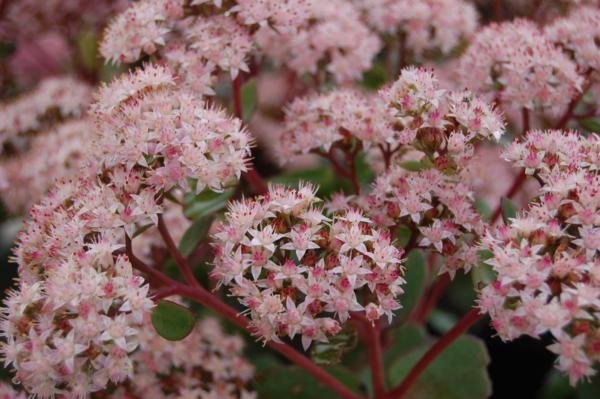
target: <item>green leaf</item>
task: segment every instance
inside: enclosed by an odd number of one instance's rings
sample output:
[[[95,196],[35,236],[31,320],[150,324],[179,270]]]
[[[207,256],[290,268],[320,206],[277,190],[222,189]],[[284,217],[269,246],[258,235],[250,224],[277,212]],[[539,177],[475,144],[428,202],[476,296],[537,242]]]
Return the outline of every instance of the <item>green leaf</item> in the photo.
[[[151,227],[156,225],[153,224],[155,223],[149,223],[145,225],[144,225],[134,232],[132,239],[142,234]]]
[[[375,61],[371,69],[365,72],[363,75],[362,85],[367,88],[371,90],[377,90],[385,84],[387,77],[387,73],[385,67],[383,63],[379,61]]]
[[[195,221],[193,223],[184,234],[179,244],[179,249],[183,256],[189,256],[192,252],[197,246],[200,240],[202,240],[206,235],[210,227],[211,223],[213,219],[212,216],[204,216],[199,218]]]
[[[106,63],[101,66],[100,72],[100,80],[103,82],[109,83],[124,72],[124,67],[110,63]]]
[[[479,264],[472,269],[471,274],[473,284],[476,289],[481,288],[496,280],[496,274],[491,266],[483,262],[493,257],[493,252],[486,250],[479,251],[480,260]]]
[[[271,370],[258,378],[256,385],[258,397],[262,399],[278,399],[285,398],[304,399],[327,398],[332,399],[339,398],[339,396],[301,368],[296,366],[289,366],[285,367],[278,367]],[[354,391],[358,391],[360,387],[360,383],[357,377],[350,371],[340,366],[326,368],[331,374],[347,386]]]
[[[14,53],[16,49],[16,47],[14,43],[4,42],[0,42],[0,59],[3,59],[8,57]]]
[[[404,398],[409,399],[418,399],[422,398],[435,399],[485,399],[491,394],[491,383],[487,374],[486,368],[489,362],[489,357],[485,346],[481,340],[472,336],[464,336],[459,338],[444,350],[428,367],[418,379]],[[428,349],[428,345],[418,347],[409,353],[396,360],[389,369],[390,382],[394,385],[401,383],[415,365]]]
[[[475,208],[477,212],[484,220],[488,221],[491,217],[492,211],[488,203],[483,199],[478,197],[475,201]]]
[[[214,192],[207,189],[195,196],[190,195],[186,197],[184,209],[184,215],[190,219],[198,219],[212,214],[225,208],[228,200],[232,197],[235,192],[235,188],[230,188],[220,193]]]
[[[98,55],[98,35],[93,31],[90,30],[80,33],[76,39],[77,53],[82,65],[86,70],[90,71],[94,71],[96,69],[99,60]]]
[[[424,169],[424,165],[419,161],[404,161],[399,164],[401,167],[409,171],[417,172],[422,170]]]
[[[600,117],[589,117],[591,118],[586,118],[578,121],[579,125],[586,130],[590,132],[600,133]]]
[[[431,325],[432,329],[440,333],[440,334],[444,334],[447,332],[457,323],[458,319],[454,314],[438,309],[433,309],[429,317],[428,323]]]
[[[415,348],[427,344],[430,340],[422,326],[411,323],[407,323],[403,325],[390,330],[389,334],[389,338],[391,345],[387,347],[384,353],[384,363],[386,370],[390,367],[394,360],[397,359],[413,350]]]
[[[517,216],[518,208],[516,204],[509,199],[508,199],[504,197],[501,200],[501,204],[502,216],[505,223],[506,224],[508,224],[508,220]]]
[[[242,103],[243,111],[243,119],[245,122],[249,121],[252,115],[256,108],[257,104],[257,86],[256,79],[252,79],[246,82],[245,82],[241,89],[241,93],[240,94]]]
[[[403,287],[405,292],[402,296],[402,305],[403,307],[396,312],[396,317],[402,321],[407,319],[413,309],[417,304],[425,289],[427,274],[426,260],[423,254],[420,250],[413,250],[408,255],[406,263],[404,264],[405,270],[404,278],[406,282]]]
[[[196,319],[194,315],[190,310],[183,306],[173,302],[165,300],[160,300],[152,311],[151,320],[156,332],[162,337],[171,341],[178,341],[183,339],[190,334],[194,327]]]
[[[396,237],[398,245],[402,247],[405,247],[409,242],[412,235],[412,231],[411,230],[408,226],[404,224],[399,224],[396,233]]]
[[[559,399],[598,399],[600,396],[600,376],[596,375],[589,381],[580,381],[575,388],[570,386],[568,376],[555,369],[549,372],[549,374],[543,388],[540,398]]]
[[[358,341],[357,331],[349,324],[345,324],[342,330],[335,336],[329,338],[329,342],[320,342],[314,343],[311,349],[311,357],[314,362],[321,365],[335,365],[340,363],[343,354],[355,348]]]

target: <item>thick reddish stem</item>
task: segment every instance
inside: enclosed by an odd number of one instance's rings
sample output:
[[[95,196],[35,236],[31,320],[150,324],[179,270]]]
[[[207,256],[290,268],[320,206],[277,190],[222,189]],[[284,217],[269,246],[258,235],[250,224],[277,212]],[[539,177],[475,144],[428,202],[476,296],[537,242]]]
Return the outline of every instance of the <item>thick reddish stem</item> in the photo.
[[[574,98],[572,100],[569,104],[566,111],[563,115],[557,122],[554,129],[561,129],[565,127],[570,119],[573,117],[573,113],[577,105],[581,100],[585,94],[589,89],[591,85],[591,81],[589,78],[584,85],[581,92]],[[589,70],[585,77],[589,77]]]
[[[530,114],[528,109],[523,107],[522,112],[522,125],[523,123],[522,135],[526,135],[527,133],[530,129]]]
[[[264,180],[257,171],[253,163],[249,160],[249,166],[248,171],[244,172],[243,177],[250,186],[253,192],[257,194],[266,194],[268,191],[268,187]],[[241,89],[243,82],[243,78],[240,73],[232,82],[232,90],[233,108],[235,116],[241,120],[243,120],[243,106],[241,98]]]
[[[436,281],[430,290],[426,300],[422,305],[415,313],[414,320],[419,323],[423,323],[426,322],[431,312],[435,307],[451,280],[449,275],[450,274],[446,273],[438,277]]]
[[[132,247],[132,243],[130,237],[125,234],[126,254],[133,267],[147,275],[150,279],[158,281],[163,285],[171,285],[176,282],[166,275],[162,273],[158,270],[147,265],[141,260],[136,257],[133,253]]]
[[[365,319],[365,342],[368,348],[369,359],[371,370],[373,387],[375,395],[375,399],[386,399],[385,378],[380,330],[374,325]]]
[[[356,194],[360,194],[360,182],[359,184],[357,173],[355,161],[356,153],[349,155],[347,153],[346,159],[351,169],[350,172],[344,169],[340,164],[336,158],[334,152],[332,147],[329,152],[325,152],[321,150],[316,150],[313,152],[329,160],[333,167],[336,172],[340,175],[348,179],[352,185],[354,190]]]
[[[399,39],[398,57],[398,61],[396,77],[398,77],[402,72],[403,68],[407,67],[406,66],[406,34],[402,33],[401,32]]]
[[[268,191],[268,187],[267,183],[263,180],[262,176],[254,169],[254,165],[251,165],[251,168],[244,173],[243,176],[246,181],[250,186],[253,192],[259,195],[266,194]]]
[[[477,321],[481,318],[478,309],[471,309],[456,325],[436,342],[423,356],[411,370],[405,379],[388,394],[388,399],[401,399],[409,390],[431,363],[453,342],[465,332]]]
[[[504,197],[509,198],[507,199],[512,199],[521,188],[527,179],[527,174],[526,176],[524,168],[515,179]],[[492,225],[497,221],[501,214],[502,210],[502,203],[500,202],[493,213],[490,220],[490,225]]]
[[[273,341],[269,341],[267,345],[294,363],[303,368],[321,382],[336,392],[344,399],[362,399],[362,397],[356,394],[322,368],[317,365],[308,358],[286,344],[277,343]],[[217,312],[230,321],[253,334],[253,329],[250,324],[249,320],[245,317],[237,313],[237,311],[203,289],[180,285],[176,292],[178,294],[193,299]]]
[[[493,4],[494,18],[497,21],[501,21],[503,18],[503,9],[502,0],[493,0]]]
[[[166,245],[169,252],[174,259],[186,281],[191,285],[197,287],[201,286],[195,277],[190,267],[185,258],[181,253],[174,242],[169,232],[167,227],[161,214],[158,214],[158,229],[162,238]]]

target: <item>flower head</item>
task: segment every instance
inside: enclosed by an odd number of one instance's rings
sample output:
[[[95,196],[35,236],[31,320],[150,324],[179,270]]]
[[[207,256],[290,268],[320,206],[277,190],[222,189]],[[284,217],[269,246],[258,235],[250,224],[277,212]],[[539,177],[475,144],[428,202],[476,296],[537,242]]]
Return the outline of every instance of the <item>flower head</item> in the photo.
[[[246,201],[232,205],[223,223],[215,234],[217,254],[213,274],[222,283],[229,286],[233,295],[239,297],[241,303],[245,305],[258,335],[265,341],[301,335],[304,347],[308,348],[312,341],[324,341],[341,330],[340,324],[351,318],[351,312],[360,312],[367,306],[376,308],[376,319],[385,314],[391,319],[393,310],[399,307],[396,297],[401,293],[402,275],[400,260],[402,253],[393,246],[388,233],[376,229],[370,220],[354,209],[315,219],[315,213],[321,213],[312,186],[304,185],[297,190],[272,185],[267,195],[255,201]],[[372,293],[367,303],[361,303],[358,294],[360,290]]]

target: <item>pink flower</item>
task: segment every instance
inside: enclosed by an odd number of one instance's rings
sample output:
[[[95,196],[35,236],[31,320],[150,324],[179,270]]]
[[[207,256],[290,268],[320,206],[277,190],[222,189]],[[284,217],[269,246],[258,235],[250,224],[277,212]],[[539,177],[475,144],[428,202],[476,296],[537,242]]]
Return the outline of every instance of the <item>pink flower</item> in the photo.
[[[401,276],[400,261],[401,254],[391,243],[388,235],[376,230],[370,220],[357,210],[335,212],[329,216],[315,217],[316,213],[324,212],[315,206],[318,200],[314,195],[314,187],[302,183],[297,191],[280,186],[271,186],[267,195],[256,200],[231,204],[225,222],[214,236],[220,249],[216,255],[213,274],[220,282],[229,286],[233,295],[240,297],[240,302],[247,306],[252,323],[261,339],[266,341],[286,336],[291,338],[300,333],[305,349],[314,341],[325,341],[327,337],[338,333],[340,329],[338,321],[344,323],[353,312],[365,309],[356,296],[359,291],[371,291],[376,304],[382,304],[382,313],[391,316],[391,311],[397,308],[397,301],[392,304],[389,300],[402,292],[400,286],[404,281]],[[250,209],[261,209],[250,218],[245,217]],[[260,261],[256,262],[256,251],[260,251]],[[229,229],[236,232],[229,235]]]

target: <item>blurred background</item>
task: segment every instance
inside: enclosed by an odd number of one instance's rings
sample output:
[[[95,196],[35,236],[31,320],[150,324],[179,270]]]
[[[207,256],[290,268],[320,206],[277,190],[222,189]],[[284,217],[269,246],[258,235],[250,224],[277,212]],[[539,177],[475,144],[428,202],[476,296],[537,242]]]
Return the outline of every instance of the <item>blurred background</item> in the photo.
[[[7,102],[35,87],[42,79],[57,75],[74,77],[92,87],[122,72],[119,68],[103,62],[98,55],[97,43],[110,16],[127,6],[128,0],[0,0],[0,101]],[[585,399],[600,398],[600,377],[597,376],[588,383],[582,383],[575,389],[569,387],[567,379],[552,368],[555,356],[544,348],[550,344],[550,340],[536,340],[526,337],[505,343],[496,337],[488,325],[490,320],[484,318],[470,330],[484,340],[490,357],[488,369],[493,388],[492,398],[520,398]],[[447,289],[426,325],[432,335],[444,334],[473,305],[475,297],[471,277],[460,274]],[[11,187],[5,187],[6,195],[0,209],[0,293],[9,289],[16,274],[16,267],[10,260],[12,242],[26,217],[9,202]],[[278,181],[300,177],[320,183],[322,193],[331,192],[340,185],[335,176],[328,168],[308,160],[309,169],[301,171],[281,171],[268,156],[269,149],[259,136],[259,145],[254,153],[258,170],[265,176],[279,175]],[[500,16],[506,20],[519,16],[534,16],[541,18],[543,13],[552,12],[555,8],[545,7],[546,0],[504,1]],[[494,8],[496,2],[476,0],[483,22],[492,20],[500,14]],[[381,63],[376,63],[373,69],[365,74],[363,85],[377,88],[384,81],[380,69]],[[260,91],[278,85],[277,79],[259,83],[259,99],[266,108],[271,100]],[[364,166],[362,180],[367,182],[374,177]],[[489,216],[489,210],[494,208],[488,204],[481,211]],[[9,373],[2,369],[2,379],[10,380]],[[261,123],[259,114],[251,123]],[[8,117],[0,112],[0,120]],[[28,180],[36,177],[22,175]],[[32,183],[24,180],[23,185]],[[20,182],[7,182],[14,185]],[[10,147],[4,153],[10,153]]]

